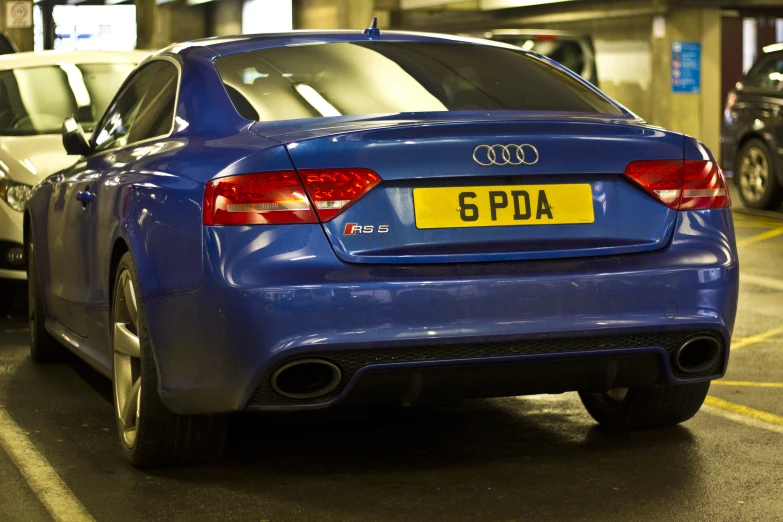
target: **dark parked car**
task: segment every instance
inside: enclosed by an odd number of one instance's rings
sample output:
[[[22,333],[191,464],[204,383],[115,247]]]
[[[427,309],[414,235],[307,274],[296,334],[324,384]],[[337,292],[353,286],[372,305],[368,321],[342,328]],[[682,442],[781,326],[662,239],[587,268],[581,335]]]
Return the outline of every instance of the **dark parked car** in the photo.
[[[777,209],[783,201],[783,166],[780,151],[783,146],[783,52],[783,44],[765,47],[765,52],[747,74],[727,96],[722,133],[722,161],[724,170],[734,172],[740,196],[746,206],[758,209]]]
[[[548,57],[563,65],[598,87],[598,78],[593,41],[589,35],[550,30],[524,29],[494,29],[481,33],[475,33],[471,36],[481,37],[506,43],[517,46],[529,51],[533,51]]]
[[[12,39],[5,33],[0,33],[0,55],[16,53],[19,51]]]

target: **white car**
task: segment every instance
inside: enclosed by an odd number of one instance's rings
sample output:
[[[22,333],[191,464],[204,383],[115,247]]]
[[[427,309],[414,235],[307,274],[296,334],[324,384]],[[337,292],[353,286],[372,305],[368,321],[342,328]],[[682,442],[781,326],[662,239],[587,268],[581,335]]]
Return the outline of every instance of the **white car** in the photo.
[[[31,187],[47,176],[74,163],[77,158],[67,155],[62,145],[61,128],[64,119],[73,114],[86,130],[91,130],[127,76],[149,54],[141,51],[123,52],[79,51],[75,52],[45,51],[33,53],[22,53],[0,56],[0,314],[10,306],[16,286],[11,281],[26,279],[23,249],[23,208],[31,193]]]

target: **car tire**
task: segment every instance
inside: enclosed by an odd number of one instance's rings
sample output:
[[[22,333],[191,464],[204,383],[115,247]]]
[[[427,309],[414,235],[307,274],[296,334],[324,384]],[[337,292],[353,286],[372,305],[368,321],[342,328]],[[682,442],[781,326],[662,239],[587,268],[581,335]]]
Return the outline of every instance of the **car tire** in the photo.
[[[783,189],[777,177],[778,171],[776,163],[776,157],[772,155],[766,143],[760,139],[754,138],[745,143],[739,151],[736,162],[736,181],[740,196],[745,206],[756,209],[776,210],[783,202]]]
[[[224,444],[227,428],[226,416],[206,415],[177,415],[168,410],[161,400],[158,390],[158,374],[143,307],[138,297],[138,281],[137,272],[130,253],[126,253],[119,262],[114,283],[111,315],[114,409],[120,444],[125,455],[132,465],[142,468],[179,464],[197,464],[213,462],[219,458]]]
[[[16,291],[16,288],[12,281],[8,281],[0,280],[0,316],[5,316],[10,313],[14,303],[14,299]]]
[[[45,325],[46,316],[42,291],[39,282],[36,256],[32,241],[27,244],[27,277],[28,299],[28,321],[30,341],[30,354],[34,362],[45,364],[67,362],[70,358],[70,352],[63,346],[46,330]]]
[[[710,381],[701,383],[677,385],[655,386],[629,389],[617,388],[604,393],[579,392],[580,397],[589,414],[601,425],[609,428],[626,429],[664,427],[672,426],[692,418],[701,407],[707,395],[710,385]]]

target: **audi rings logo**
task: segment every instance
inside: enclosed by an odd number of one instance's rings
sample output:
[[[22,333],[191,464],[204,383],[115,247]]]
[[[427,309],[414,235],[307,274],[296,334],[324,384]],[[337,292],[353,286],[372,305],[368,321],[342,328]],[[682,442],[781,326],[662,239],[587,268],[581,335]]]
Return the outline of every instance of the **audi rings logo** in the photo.
[[[495,144],[493,145],[480,145],[475,148],[473,152],[473,158],[476,163],[484,167],[495,166],[502,166],[535,165],[539,160],[539,154],[537,150],[533,145],[527,144],[518,145],[514,144],[500,145],[502,144]]]

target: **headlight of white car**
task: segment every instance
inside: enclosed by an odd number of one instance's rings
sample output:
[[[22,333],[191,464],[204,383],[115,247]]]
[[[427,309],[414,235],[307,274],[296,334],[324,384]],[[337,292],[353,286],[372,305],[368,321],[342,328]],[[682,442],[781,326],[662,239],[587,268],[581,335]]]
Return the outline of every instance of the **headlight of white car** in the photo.
[[[0,198],[6,201],[11,208],[19,212],[23,211],[26,203],[30,198],[32,194],[32,187],[28,185],[14,182],[5,176],[0,175]]]

